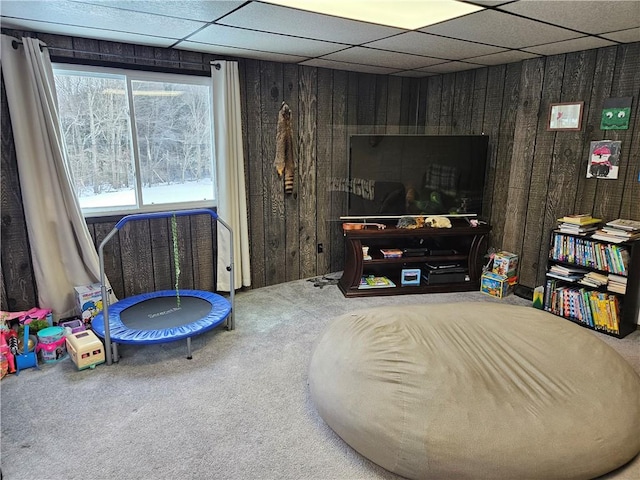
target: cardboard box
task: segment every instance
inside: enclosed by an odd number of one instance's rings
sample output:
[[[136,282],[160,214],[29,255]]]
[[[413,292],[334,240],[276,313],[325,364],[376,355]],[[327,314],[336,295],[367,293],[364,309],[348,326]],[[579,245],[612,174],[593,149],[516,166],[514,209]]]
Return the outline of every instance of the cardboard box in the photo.
[[[512,293],[517,283],[517,277],[514,276],[509,278],[492,272],[487,272],[482,275],[480,290],[483,293],[499,298],[503,298]]]
[[[91,321],[102,309],[101,283],[93,283],[95,284],[74,287],[76,300],[76,304],[80,312],[82,320],[86,327],[90,327]]]
[[[504,251],[499,251],[494,256],[493,263],[492,272],[505,277],[512,277],[516,275],[518,264],[518,256],[512,253]]]

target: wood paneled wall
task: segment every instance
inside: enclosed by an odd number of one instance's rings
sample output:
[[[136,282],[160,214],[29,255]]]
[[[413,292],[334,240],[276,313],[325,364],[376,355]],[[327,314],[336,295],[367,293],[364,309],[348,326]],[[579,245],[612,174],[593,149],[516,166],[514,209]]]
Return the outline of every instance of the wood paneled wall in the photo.
[[[240,65],[244,140],[253,288],[342,270],[344,249],[338,216],[345,214],[345,194],[331,190],[331,180],[347,177],[348,135],[354,133],[489,134],[490,156],[484,205],[487,219],[493,227],[490,246],[515,252],[521,256],[520,283],[530,288],[542,284],[549,237],[557,217],[573,212],[590,212],[607,220],[620,217],[640,220],[640,158],[640,43],[527,60],[522,62],[420,79],[365,74],[237,58]],[[2,111],[2,308],[28,308],[36,299],[11,134],[3,90]],[[170,237],[168,225],[148,223],[123,234],[108,252],[107,271],[119,296],[172,287]],[[32,33],[50,45],[53,56],[175,68],[185,71],[208,71],[213,55]],[[214,279],[205,271],[216,251],[210,221],[183,219],[181,225],[181,254],[188,265],[185,288],[212,289]],[[274,167],[277,114],[283,100],[292,108],[295,143],[296,169],[294,194],[287,195]],[[622,157],[618,180],[586,179],[589,142],[605,138],[622,141]],[[549,104],[564,101],[585,101],[581,132],[547,132]],[[604,98],[634,96],[630,130],[602,132],[599,127]],[[152,246],[135,252],[135,270],[124,269],[123,243]],[[90,228],[97,242],[109,231],[115,220],[91,222]],[[23,32],[7,31],[17,37]]]

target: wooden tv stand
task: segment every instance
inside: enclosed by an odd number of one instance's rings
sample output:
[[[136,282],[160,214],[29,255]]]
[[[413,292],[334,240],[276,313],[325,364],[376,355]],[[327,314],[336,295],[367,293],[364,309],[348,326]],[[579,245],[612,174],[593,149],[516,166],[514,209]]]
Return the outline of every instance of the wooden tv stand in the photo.
[[[479,290],[483,256],[491,226],[485,225],[471,227],[465,219],[456,219],[452,228],[436,228],[400,229],[396,228],[348,230],[344,232],[346,256],[343,274],[338,285],[343,294],[347,297],[432,293]],[[453,281],[433,280],[430,285],[425,278],[420,278],[420,285],[406,286],[401,285],[401,273],[403,269],[420,269],[423,274],[430,269],[427,265],[458,265],[467,271],[463,278],[457,278]],[[370,288],[359,288],[362,276],[385,276],[395,283],[396,287]],[[410,256],[404,254],[399,258],[385,258],[379,249],[409,249]],[[363,260],[363,246],[369,247],[370,260]]]

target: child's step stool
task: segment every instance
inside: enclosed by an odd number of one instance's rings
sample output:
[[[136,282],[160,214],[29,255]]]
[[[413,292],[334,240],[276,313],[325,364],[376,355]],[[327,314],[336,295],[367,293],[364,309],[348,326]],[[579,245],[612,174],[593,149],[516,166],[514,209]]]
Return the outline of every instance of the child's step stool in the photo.
[[[73,333],[66,337],[67,350],[72,360],[76,365],[79,371],[88,368],[95,368],[95,366],[104,362],[105,358],[104,346],[95,334],[90,330]]]

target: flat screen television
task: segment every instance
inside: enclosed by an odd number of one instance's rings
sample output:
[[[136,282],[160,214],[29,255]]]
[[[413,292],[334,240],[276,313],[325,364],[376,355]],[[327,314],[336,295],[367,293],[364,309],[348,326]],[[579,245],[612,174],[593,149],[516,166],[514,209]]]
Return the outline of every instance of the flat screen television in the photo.
[[[365,216],[426,215],[482,215],[482,209],[489,136],[481,135],[351,135],[349,144],[349,176],[347,183],[348,200],[346,216],[359,217]]]

